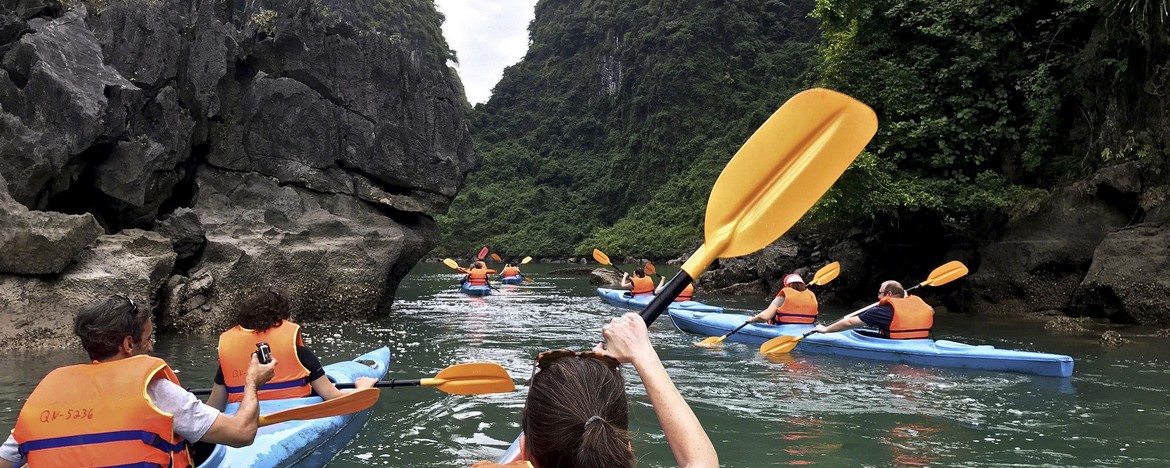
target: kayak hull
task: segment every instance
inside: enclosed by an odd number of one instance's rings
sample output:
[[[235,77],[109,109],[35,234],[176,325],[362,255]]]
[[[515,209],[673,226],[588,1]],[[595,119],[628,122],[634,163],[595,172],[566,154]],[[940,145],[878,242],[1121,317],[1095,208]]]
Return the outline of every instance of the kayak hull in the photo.
[[[238,448],[216,445],[207,459],[198,465],[202,468],[247,466],[256,467],[323,466],[335,457],[356,436],[370,416],[371,410],[365,410],[352,414],[308,420],[293,420],[258,428],[256,439],[251,446]],[[384,347],[358,357],[354,360],[331,364],[324,367],[327,377],[338,383],[352,383],[359,377],[381,378],[387,373],[391,357],[390,349]],[[322,402],[322,398],[315,396],[301,398],[260,401],[260,414],[266,414]],[[230,403],[225,409],[225,413],[232,414],[238,409],[238,403]]]
[[[802,339],[795,349],[800,352],[828,354],[928,366],[965,368],[994,371],[1018,372],[1045,376],[1066,377],[1073,375],[1073,358],[1064,355],[1000,349],[987,345],[972,345],[946,340],[917,339],[911,340],[893,340],[874,336],[854,330],[837,333],[814,334]],[[709,336],[723,336],[744,322],[748,316],[732,314],[709,314],[697,312],[669,310],[672,321],[678,330]],[[798,336],[812,329],[812,325],[782,325],[750,324],[725,340],[758,344],[782,335]]]
[[[491,290],[490,286],[473,286],[466,282],[462,282],[460,288],[461,292],[468,295],[475,296],[486,296],[491,294]]]
[[[632,310],[643,310],[652,301],[655,296],[650,294],[635,296],[630,295],[628,290],[601,288],[597,288],[598,295],[602,301],[608,304]],[[723,313],[723,308],[704,304],[696,301],[681,301],[672,303],[667,307],[672,310],[680,310],[697,312],[718,313]]]
[[[519,284],[523,282],[523,276],[510,276],[501,278],[501,282],[504,284]]]

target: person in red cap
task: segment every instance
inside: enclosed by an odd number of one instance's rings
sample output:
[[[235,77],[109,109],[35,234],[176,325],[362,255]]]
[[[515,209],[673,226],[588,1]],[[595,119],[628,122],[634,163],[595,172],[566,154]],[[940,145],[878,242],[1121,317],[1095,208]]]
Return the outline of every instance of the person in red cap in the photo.
[[[784,285],[766,309],[746,321],[757,323],[765,322],[772,325],[793,324],[814,324],[818,311],[818,304],[815,294],[809,289],[800,275],[793,273],[786,276],[783,281]]]

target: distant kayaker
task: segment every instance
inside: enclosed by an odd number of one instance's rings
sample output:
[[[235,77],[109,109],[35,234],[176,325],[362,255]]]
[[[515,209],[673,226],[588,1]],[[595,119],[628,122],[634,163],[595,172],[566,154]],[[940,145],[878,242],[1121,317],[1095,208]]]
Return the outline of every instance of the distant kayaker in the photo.
[[[898,281],[886,281],[881,284],[878,294],[879,304],[864,310],[853,316],[848,316],[828,326],[818,325],[814,329],[820,333],[829,333],[850,329],[864,324],[878,329],[883,337],[894,339],[914,339],[929,338],[933,322],[933,308],[917,296],[909,295]]]
[[[629,405],[620,364],[631,363],[639,375],[677,463],[687,467],[718,467],[718,455],[698,419],[675,387],[650,342],[644,320],[634,312],[614,319],[601,329],[608,348],[597,347],[591,352],[576,352],[565,350],[546,351],[537,357],[522,418],[521,459],[506,466],[567,467],[634,467],[639,460],[631,445],[629,429]],[[474,464],[474,468],[499,466],[485,461]]]
[[[240,400],[241,373],[244,362],[242,358],[260,342],[268,342],[272,354],[282,363],[277,366],[272,381],[261,387],[258,395],[260,400],[266,400],[305,397],[314,392],[326,400],[337,398],[350,390],[338,390],[327,376],[320,362],[310,349],[304,345],[299,325],[291,321],[291,305],[283,293],[270,289],[253,293],[238,304],[236,316],[237,325],[220,335],[218,350],[220,367],[217,371],[208,404],[222,411],[227,402],[236,402]],[[370,388],[378,381],[369,377],[360,377],[355,380],[355,389]]]
[[[501,271],[499,275],[504,278],[513,277],[522,277],[520,269],[516,266],[510,263],[506,263],[504,267]]]
[[[772,325],[793,324],[809,324],[814,323],[818,312],[818,302],[814,293],[807,289],[807,285],[799,274],[793,273],[785,276],[783,286],[766,309],[746,321],[757,323],[765,322]]]
[[[642,295],[654,294],[655,290],[653,279],[647,276],[643,268],[638,268],[634,270],[634,276],[630,277],[627,273],[623,273],[621,287],[630,289],[631,294],[635,296]]]
[[[478,261],[473,263],[471,267],[461,282],[467,282],[471,286],[490,286],[488,276],[491,273],[495,272],[487,269],[485,262],[481,261]]]
[[[203,403],[180,385],[176,376],[164,360],[147,355],[153,350],[153,327],[151,310],[139,308],[129,297],[116,295],[85,307],[74,317],[74,330],[92,363],[60,367],[51,372],[39,383],[22,408],[12,434],[0,449],[0,468],[7,468],[26,463],[32,466],[135,466],[147,464],[162,466],[191,466],[187,444],[198,441],[242,447],[254,442],[258,424],[257,388],[273,377],[278,360],[262,366],[252,354],[247,366],[241,366],[242,403],[235,415],[227,415]]]

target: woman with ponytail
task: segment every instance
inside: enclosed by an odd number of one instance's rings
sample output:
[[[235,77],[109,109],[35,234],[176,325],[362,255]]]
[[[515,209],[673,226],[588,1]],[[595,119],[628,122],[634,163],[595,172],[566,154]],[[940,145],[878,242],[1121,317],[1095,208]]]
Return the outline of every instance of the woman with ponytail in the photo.
[[[718,457],[711,442],[697,418],[675,387],[650,343],[645,322],[637,313],[629,313],[614,319],[601,330],[608,347],[599,346],[591,352],[556,350],[543,353],[537,357],[522,418],[521,455],[524,461],[517,461],[507,466],[591,468],[634,467],[638,461],[631,444],[628,424],[629,410],[624,380],[620,368],[622,363],[632,364],[640,376],[679,467],[718,467]],[[499,466],[486,462],[479,462],[474,467]]]

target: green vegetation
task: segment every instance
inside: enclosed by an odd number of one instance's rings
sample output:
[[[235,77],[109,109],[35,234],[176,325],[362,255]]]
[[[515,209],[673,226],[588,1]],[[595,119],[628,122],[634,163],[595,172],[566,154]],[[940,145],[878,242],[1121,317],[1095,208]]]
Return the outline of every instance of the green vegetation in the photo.
[[[801,1],[647,2],[542,0],[530,29],[532,42],[525,60],[507,69],[490,102],[473,109],[472,128],[484,167],[472,175],[442,223],[439,253],[471,252],[485,243],[497,250],[535,255],[583,255],[596,246],[612,254],[665,258],[689,252],[699,243],[706,195],[723,165],[750,133],[782,102],[800,89],[815,85],[841,90],[871,105],[879,113],[880,131],[864,153],[803,223],[858,224],[912,213],[970,237],[1025,199],[1119,161],[1135,161],[1151,181],[1164,183],[1170,172],[1170,23],[1165,0],[814,0]]]

